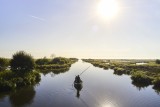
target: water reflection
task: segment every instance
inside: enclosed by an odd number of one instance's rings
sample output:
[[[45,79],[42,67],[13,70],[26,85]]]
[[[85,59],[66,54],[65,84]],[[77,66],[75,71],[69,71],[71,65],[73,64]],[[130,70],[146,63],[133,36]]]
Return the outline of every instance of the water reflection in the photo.
[[[158,95],[160,95],[160,88],[158,87],[153,86],[153,88]]]
[[[44,75],[45,75],[52,72],[52,73],[57,74],[64,73],[68,71],[69,71],[70,68],[68,67],[69,68],[64,68],[52,70],[40,70],[40,72]]]
[[[132,84],[135,86],[136,86],[139,91],[144,88],[148,87],[150,84],[141,83],[133,81],[132,80]]]
[[[9,99],[13,107],[21,107],[26,105],[30,105],[32,103],[36,93],[36,91],[35,91],[33,86],[28,86],[30,87],[26,87],[22,89],[16,90],[15,92],[11,93]]]
[[[82,90],[83,86],[83,84],[81,83],[76,84],[78,83],[74,83],[74,86],[77,91],[76,93],[76,97],[79,98],[80,96],[80,91]]]
[[[34,86],[26,86],[28,87],[23,87],[19,89],[8,92],[2,93],[0,95],[0,101],[6,100],[5,99],[7,96],[9,99],[9,101],[12,106],[13,107],[22,107],[28,105],[30,105],[33,101],[34,98],[36,94],[36,92],[34,88]]]
[[[142,65],[147,64],[149,63],[140,62],[135,64],[136,65]]]
[[[149,87],[145,88],[145,90],[140,90],[145,87],[147,87],[141,84],[137,84],[135,83],[131,84],[131,81],[130,76],[123,75],[123,78],[119,77],[120,76],[113,75],[114,70],[105,70],[93,67],[93,65],[89,70],[89,71],[84,74],[81,78],[84,82],[82,87],[82,85],[77,85],[73,84],[74,78],[74,76],[81,73],[84,67],[85,68],[90,65],[86,63],[79,62],[75,64],[71,67],[70,72],[64,71],[67,72],[59,75],[52,73],[54,72],[48,71],[50,72],[47,76],[42,75],[41,74],[42,78],[39,86],[34,89],[32,86],[30,89],[28,89],[24,87],[24,90],[18,90],[14,92],[11,94],[4,95],[0,95],[0,99],[3,98],[0,102],[0,107],[55,107],[66,107],[64,106],[71,107],[147,107],[159,107],[160,103],[160,99],[159,101],[160,96],[155,93],[152,89],[153,88]],[[137,90],[133,85],[137,87],[140,91]],[[54,79],[51,75],[56,76]],[[31,93],[30,95],[28,94]],[[30,98],[25,98],[28,97]]]

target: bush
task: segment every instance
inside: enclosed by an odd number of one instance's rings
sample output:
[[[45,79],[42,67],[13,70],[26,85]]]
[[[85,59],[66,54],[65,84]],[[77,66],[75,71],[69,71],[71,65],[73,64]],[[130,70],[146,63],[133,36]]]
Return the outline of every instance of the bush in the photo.
[[[9,65],[9,60],[4,58],[0,58],[0,71],[2,71],[6,70],[6,69]]]
[[[18,71],[23,72],[28,72],[33,70],[34,68],[34,64],[35,66],[34,61],[31,55],[28,54],[23,51],[21,51],[17,52],[16,54],[14,54],[12,59],[11,60],[11,64],[10,62],[11,66],[11,70],[15,72],[20,72]]]
[[[133,72],[131,78],[133,81],[134,82],[146,84],[150,85],[152,83],[152,79],[148,76],[147,76],[145,72],[141,71],[135,71],[137,72]]]
[[[156,64],[160,64],[160,60],[158,58],[156,61]]]
[[[8,71],[5,72],[0,72],[0,91],[7,91],[17,88],[24,86],[29,85],[35,84],[41,80],[41,77],[39,73],[37,72],[28,72],[21,74],[22,73],[18,74],[14,72]]]
[[[121,75],[126,73],[126,70],[122,68],[115,67],[114,70],[114,74]]]
[[[50,60],[44,57],[43,59],[38,59],[34,62],[38,65],[45,65],[49,64]]]
[[[8,90],[14,89],[15,85],[11,82],[6,80],[3,80],[1,77],[0,79],[0,91],[10,91]]]
[[[51,62],[51,64],[66,64],[70,63],[70,60],[67,58],[59,57],[54,58]]]
[[[154,88],[158,88],[157,87],[160,89],[160,77],[156,77],[153,82],[154,86]]]

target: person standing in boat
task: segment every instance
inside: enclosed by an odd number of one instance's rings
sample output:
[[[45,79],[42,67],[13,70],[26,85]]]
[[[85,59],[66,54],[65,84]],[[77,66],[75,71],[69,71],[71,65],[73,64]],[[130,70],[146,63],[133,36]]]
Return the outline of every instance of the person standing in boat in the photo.
[[[80,76],[79,75],[75,77],[75,82],[80,83],[81,81]]]

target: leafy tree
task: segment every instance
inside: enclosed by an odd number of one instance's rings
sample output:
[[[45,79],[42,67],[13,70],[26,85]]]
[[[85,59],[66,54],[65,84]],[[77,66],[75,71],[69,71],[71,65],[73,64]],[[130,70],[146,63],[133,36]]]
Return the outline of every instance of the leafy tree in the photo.
[[[12,59],[11,60],[11,64],[10,62],[11,66],[11,70],[16,72],[20,72],[18,71],[23,72],[28,72],[33,70],[35,65],[34,60],[32,56],[23,51],[20,51],[14,54]]]
[[[0,71],[2,71],[6,69],[9,65],[9,60],[4,58],[0,58]]]
[[[160,60],[158,58],[156,61],[157,64],[160,64]]]

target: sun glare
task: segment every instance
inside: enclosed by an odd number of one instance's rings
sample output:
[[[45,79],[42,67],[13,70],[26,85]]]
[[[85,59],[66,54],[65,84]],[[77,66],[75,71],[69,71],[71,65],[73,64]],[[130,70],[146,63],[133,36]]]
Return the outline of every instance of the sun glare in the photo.
[[[101,0],[98,5],[98,8],[97,9],[99,14],[105,18],[110,19],[114,17],[118,12],[119,11],[118,4],[115,0]]]

